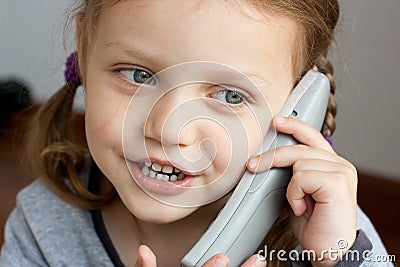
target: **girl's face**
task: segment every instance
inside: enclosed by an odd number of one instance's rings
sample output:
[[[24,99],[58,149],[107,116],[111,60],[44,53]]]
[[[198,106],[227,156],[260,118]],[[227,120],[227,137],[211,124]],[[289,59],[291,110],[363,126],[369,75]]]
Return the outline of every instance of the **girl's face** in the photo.
[[[88,48],[85,83],[86,93],[86,130],[88,144],[93,157],[105,175],[115,187],[124,203],[131,213],[142,220],[165,223],[181,219],[197,208],[181,208],[161,203],[145,192],[162,197],[180,196],[189,190],[177,190],[177,184],[195,188],[208,184],[227,173],[238,173],[234,179],[223,179],[213,185],[213,194],[222,194],[230,190],[243,170],[248,158],[255,153],[270,122],[271,114],[277,114],[294,85],[293,60],[296,24],[279,16],[260,14],[244,1],[240,5],[230,4],[224,1],[184,0],[152,1],[148,0],[123,1],[111,7],[103,9],[97,23],[94,37]],[[144,113],[140,105],[147,100],[146,94],[154,93],[158,81],[149,77],[171,66],[191,61],[204,61],[227,65],[247,75],[259,89],[238,85],[231,76],[218,73],[219,69],[210,64],[209,75],[214,77],[227,88],[210,83],[196,83],[180,86],[167,92],[155,103],[145,103],[153,108]],[[163,124],[175,110],[186,114],[183,103],[197,103],[202,100],[201,108],[207,114],[216,114],[214,119],[187,120],[173,131]],[[239,127],[246,132],[246,150],[242,153],[236,153],[230,143],[230,134],[215,121],[219,119],[226,121],[240,121]],[[182,154],[184,161],[172,160],[165,153],[171,147]],[[197,168],[192,163],[203,156],[209,159],[208,164]],[[166,175],[158,178],[177,180],[173,182],[149,178],[151,172],[157,176],[162,172]],[[180,72],[170,72],[169,79],[186,75],[184,70]],[[265,117],[256,119],[253,112],[265,109]],[[202,69],[202,80],[207,79],[207,63]],[[130,105],[133,95],[135,105]],[[233,125],[224,125],[234,130]],[[208,155],[207,150],[216,152]],[[191,196],[197,199],[201,194]],[[201,146],[206,150],[199,152]],[[233,154],[242,154],[235,158]]]

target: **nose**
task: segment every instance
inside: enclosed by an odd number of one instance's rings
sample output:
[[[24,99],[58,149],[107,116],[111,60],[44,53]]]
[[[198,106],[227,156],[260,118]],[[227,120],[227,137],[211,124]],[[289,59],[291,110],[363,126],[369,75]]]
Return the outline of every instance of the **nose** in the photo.
[[[196,142],[197,134],[196,126],[188,121],[187,120],[187,112],[191,112],[180,105],[189,99],[188,94],[181,92],[184,91],[175,89],[164,95],[153,107],[145,123],[144,132],[145,137],[153,139],[165,145],[173,145],[188,146]]]

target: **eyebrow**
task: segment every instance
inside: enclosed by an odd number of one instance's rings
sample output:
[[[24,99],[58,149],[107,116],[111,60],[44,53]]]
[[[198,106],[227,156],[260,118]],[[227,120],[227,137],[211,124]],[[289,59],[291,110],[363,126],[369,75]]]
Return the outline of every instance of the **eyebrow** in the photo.
[[[152,53],[149,51],[131,46],[123,42],[119,41],[115,41],[113,42],[109,42],[105,44],[106,48],[109,52],[113,53],[115,52],[110,50],[119,50],[120,53],[121,51],[123,55],[129,58],[133,58],[138,59],[142,61],[155,63],[157,58],[154,53]]]
[[[266,78],[262,76],[263,75],[257,73],[253,73],[249,72],[250,73],[243,72],[242,73],[248,77],[254,82],[261,82],[263,85],[268,84]]]

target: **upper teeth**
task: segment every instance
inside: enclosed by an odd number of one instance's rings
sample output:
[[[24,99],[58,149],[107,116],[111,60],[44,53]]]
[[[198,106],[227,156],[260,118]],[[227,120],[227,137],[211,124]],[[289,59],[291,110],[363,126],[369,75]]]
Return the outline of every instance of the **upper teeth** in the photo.
[[[163,166],[157,163],[147,162],[146,161],[142,168],[142,170],[143,174],[151,178],[156,178],[157,180],[170,181],[183,180],[185,176],[181,171],[168,165],[167,166]]]

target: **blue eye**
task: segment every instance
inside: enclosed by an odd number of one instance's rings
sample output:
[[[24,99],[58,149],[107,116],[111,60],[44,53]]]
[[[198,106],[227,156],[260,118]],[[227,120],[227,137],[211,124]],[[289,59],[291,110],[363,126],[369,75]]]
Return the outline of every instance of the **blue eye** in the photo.
[[[210,94],[210,96],[215,98],[230,105],[238,105],[242,104],[245,100],[245,97],[240,94],[237,92],[229,90],[223,90]]]
[[[154,85],[155,83],[155,79],[151,73],[142,69],[137,69],[133,68],[131,69],[124,69],[119,71],[122,76],[123,76],[130,81],[135,82],[133,83],[141,84]]]

